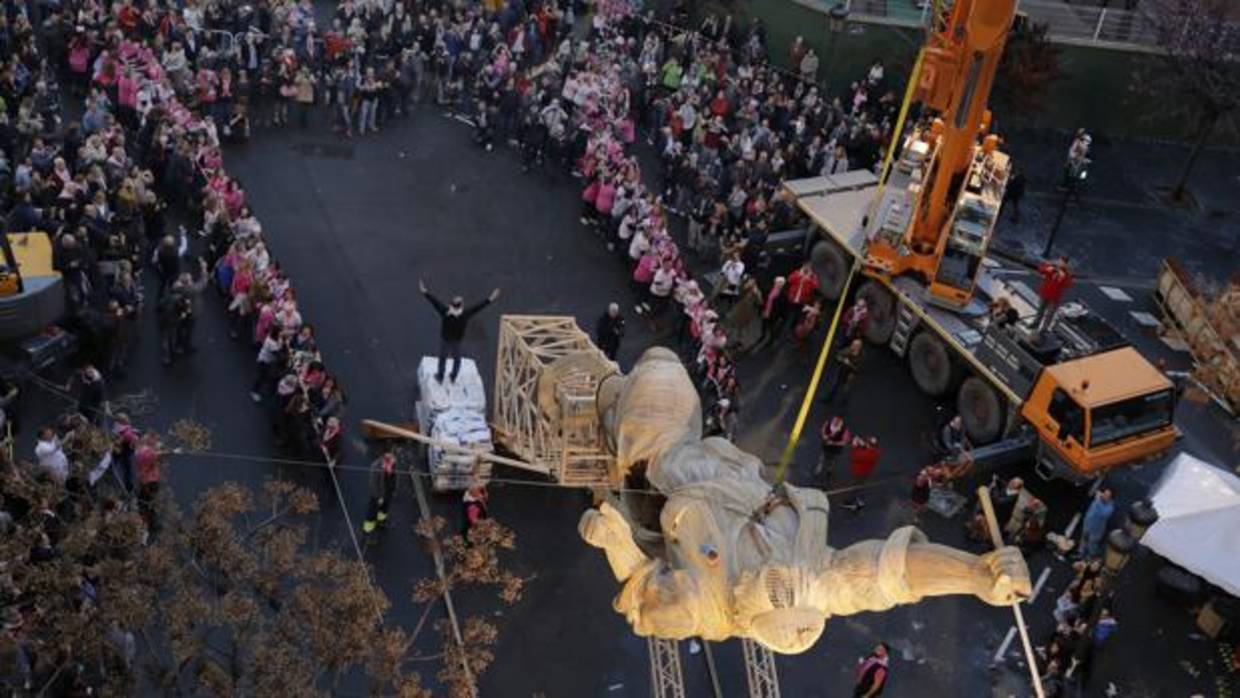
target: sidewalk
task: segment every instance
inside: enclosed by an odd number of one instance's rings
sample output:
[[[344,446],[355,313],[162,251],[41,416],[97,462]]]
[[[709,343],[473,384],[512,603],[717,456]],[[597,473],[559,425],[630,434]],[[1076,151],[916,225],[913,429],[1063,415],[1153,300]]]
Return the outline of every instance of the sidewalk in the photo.
[[[1175,256],[1192,272],[1219,283],[1235,272],[1235,260],[1240,248],[1240,181],[1232,152],[1218,150],[1201,153],[1190,182],[1190,190],[1197,203],[1196,210],[1173,209],[1161,203],[1158,190],[1174,182],[1187,156],[1187,147],[1109,139],[1097,135],[1091,154],[1093,162],[1080,201],[1069,202],[1052,253],[1068,255],[1077,269],[1083,273],[1152,284],[1161,258]],[[1066,155],[1069,135],[1045,131],[1013,133],[1009,151],[1027,176],[1027,193],[1021,204],[1020,223],[1012,222],[1010,211],[1005,211],[995,237],[996,250],[1036,258],[1041,254],[1065,195],[1057,189]]]

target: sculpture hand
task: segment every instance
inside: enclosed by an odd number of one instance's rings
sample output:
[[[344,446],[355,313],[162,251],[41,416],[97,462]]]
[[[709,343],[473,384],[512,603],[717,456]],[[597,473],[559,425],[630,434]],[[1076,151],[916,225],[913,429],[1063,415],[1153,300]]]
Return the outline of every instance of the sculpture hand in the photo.
[[[597,509],[587,510],[580,519],[578,529],[581,536],[586,542],[605,551],[610,565],[616,578],[621,581],[628,579],[636,570],[648,562],[649,558],[639,549],[633,539],[632,529],[621,513],[609,504],[605,503]]]
[[[1028,567],[1018,547],[1006,546],[993,552],[980,556],[981,573],[982,579],[977,595],[981,600],[996,606],[1010,605],[1021,599],[1029,597],[1032,592]]]

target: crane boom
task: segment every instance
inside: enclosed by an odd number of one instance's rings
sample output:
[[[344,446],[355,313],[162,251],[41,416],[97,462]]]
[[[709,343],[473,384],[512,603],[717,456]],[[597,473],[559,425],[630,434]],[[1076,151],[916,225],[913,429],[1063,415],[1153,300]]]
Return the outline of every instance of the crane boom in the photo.
[[[931,297],[948,305],[963,306],[971,299],[977,271],[990,234],[1006,180],[1006,155],[997,152],[998,138],[987,135],[990,120],[987,103],[1015,12],[1015,0],[957,0],[945,22],[931,31],[923,49],[913,98],[925,107],[927,115],[909,129],[895,174],[902,172],[908,176],[894,185],[907,200],[893,207],[904,214],[896,225],[883,220],[867,248],[867,268],[873,273],[893,276],[915,271],[931,283]]]

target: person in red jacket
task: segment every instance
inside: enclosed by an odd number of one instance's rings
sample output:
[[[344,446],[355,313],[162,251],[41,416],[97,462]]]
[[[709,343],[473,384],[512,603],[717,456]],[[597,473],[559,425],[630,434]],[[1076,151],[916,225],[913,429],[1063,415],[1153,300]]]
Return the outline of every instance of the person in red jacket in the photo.
[[[794,324],[802,317],[802,308],[811,301],[819,288],[819,282],[816,274],[812,269],[808,260],[802,266],[790,274],[785,289],[785,296],[788,303],[788,314]]]
[[[1068,258],[1064,256],[1053,262],[1045,262],[1038,266],[1038,272],[1043,278],[1038,290],[1040,302],[1038,311],[1035,321],[1035,334],[1040,335],[1050,324],[1053,319],[1066,291],[1073,285],[1074,279],[1068,267]]]
[[[867,505],[860,493],[860,489],[876,469],[881,453],[877,436],[863,437],[858,435],[852,440],[850,452],[850,472],[853,478],[852,487],[856,490],[853,499],[842,506],[856,512]]]
[[[476,482],[467,489],[462,498],[463,518],[463,534],[468,542],[470,530],[480,521],[489,517],[488,509],[489,497],[485,484]]]

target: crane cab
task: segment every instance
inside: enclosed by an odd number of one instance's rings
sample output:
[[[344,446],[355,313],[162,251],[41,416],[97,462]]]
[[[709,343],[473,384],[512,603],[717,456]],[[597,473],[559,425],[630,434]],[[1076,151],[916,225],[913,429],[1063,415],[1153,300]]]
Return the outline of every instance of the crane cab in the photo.
[[[1043,368],[1022,408],[1022,416],[1038,435],[1038,467],[1046,474],[1081,480],[1101,475],[1114,466],[1158,455],[1170,448],[1177,435],[1172,422],[1175,394],[1172,382],[1131,347],[1125,347]]]
[[[946,234],[940,237],[935,256],[937,263],[930,279],[930,298],[940,305],[959,310],[967,306],[974,295],[978,278],[1000,210],[1009,169],[1009,157],[997,149],[997,140],[991,135],[976,151],[976,155],[967,173],[966,180],[947,226]]]

